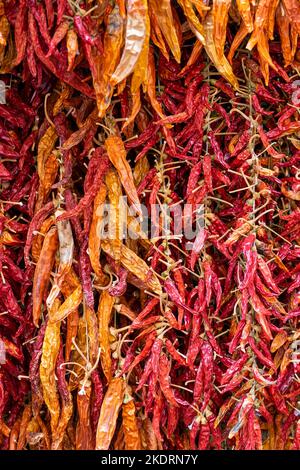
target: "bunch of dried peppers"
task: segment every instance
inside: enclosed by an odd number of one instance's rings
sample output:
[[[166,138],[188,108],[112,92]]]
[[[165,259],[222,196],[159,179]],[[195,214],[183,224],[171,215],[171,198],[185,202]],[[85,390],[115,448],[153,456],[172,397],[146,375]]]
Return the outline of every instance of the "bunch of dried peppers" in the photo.
[[[300,449],[299,401],[300,301],[300,149],[299,86],[300,2],[296,0],[0,0],[0,68],[3,100],[0,109],[0,443],[1,449]],[[142,207],[170,207],[168,235],[159,212],[152,237],[146,237],[137,218],[128,215],[128,229],[134,236],[121,237],[119,200],[124,194],[138,215]],[[176,226],[186,206],[190,208],[189,219],[195,227],[201,217],[202,226],[192,243],[176,233]],[[100,237],[106,203],[114,208],[115,239]]]

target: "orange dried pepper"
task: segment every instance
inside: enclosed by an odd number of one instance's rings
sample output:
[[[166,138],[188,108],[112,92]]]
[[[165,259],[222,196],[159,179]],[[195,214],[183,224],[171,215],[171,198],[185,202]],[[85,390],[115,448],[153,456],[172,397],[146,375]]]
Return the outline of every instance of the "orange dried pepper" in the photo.
[[[55,376],[55,368],[60,346],[60,322],[54,323],[48,322],[46,327],[42,350],[42,354],[40,366],[40,376],[44,400],[50,413],[50,422],[52,434],[55,432],[58,424],[60,413],[60,405],[57,390]],[[52,305],[52,310],[54,311],[59,308],[60,303],[57,298]]]
[[[269,66],[276,70],[276,66],[274,65],[270,55],[269,52],[269,48],[268,39],[266,33],[262,31],[258,33],[257,38],[258,36],[257,48],[259,55],[259,60],[261,65],[262,73],[264,77],[266,85],[268,85],[269,81]]]
[[[37,170],[40,180],[44,181],[43,180],[45,176],[45,165],[47,160],[50,156],[54,149],[58,136],[54,127],[50,126],[41,138],[38,145],[37,166]]]
[[[20,432],[18,437],[17,446],[17,450],[23,450],[25,446],[26,442],[26,435],[27,427],[32,417],[32,409],[30,404],[26,405],[22,414],[20,425]]]
[[[79,285],[62,304],[57,310],[49,312],[49,321],[52,323],[59,322],[65,319],[71,313],[77,309],[81,303],[83,298],[83,293],[81,285]]]
[[[125,450],[125,446],[124,435],[123,426],[120,426],[119,431],[118,429],[117,435],[114,441],[114,450]]]
[[[149,162],[146,156],[143,157],[136,162],[133,170],[133,174],[134,182],[136,186],[137,187],[147,174],[149,172],[150,168]]]
[[[210,11],[205,18],[204,29],[205,42],[204,46],[207,53],[210,58],[221,75],[232,84],[234,88],[238,89],[239,88],[237,80],[228,61],[227,60],[224,55],[220,56],[217,52],[215,44],[214,29],[214,24],[213,17]],[[219,46],[219,52],[221,50]]]
[[[44,294],[49,282],[50,278],[51,271],[55,261],[55,256],[58,246],[58,241],[57,228],[52,226],[45,236],[43,244],[39,258],[36,266],[34,275],[32,292],[33,304],[33,322],[38,328],[39,319],[40,319],[42,303]]]
[[[127,384],[125,391],[125,395],[122,407],[122,419],[124,436],[125,444],[125,450],[141,450],[141,442],[137,419],[136,416],[136,409],[133,397],[132,397],[130,388]]]
[[[238,10],[242,18],[244,24],[248,33],[252,32],[253,28],[253,20],[251,10],[250,1],[248,0],[237,0],[237,4]]]
[[[151,6],[156,15],[157,21],[161,31],[176,61],[180,64],[181,54],[180,44],[178,38],[170,0],[148,0]]]
[[[203,48],[203,44],[198,40],[197,39],[193,47],[192,51],[186,64],[181,71],[179,75],[182,76],[183,76],[188,69],[193,65],[194,65],[197,60],[199,59],[201,52]]]
[[[259,35],[267,32],[269,21],[269,12],[270,0],[260,0],[257,6],[255,13],[254,28],[250,38],[247,44],[247,49],[252,50],[257,43],[259,39]]]
[[[3,245],[12,246],[16,246],[22,244],[22,241],[14,234],[13,234],[6,230],[3,230],[3,231],[0,237],[1,242]]]
[[[283,5],[290,22],[294,25],[297,30],[298,34],[300,34],[300,5],[298,1],[299,0],[282,0]]]
[[[206,42],[205,38],[203,25],[199,20],[194,10],[193,5],[194,2],[192,2],[189,0],[178,0],[179,5],[181,6],[192,31],[193,31],[199,41],[200,41],[204,46]]]
[[[152,450],[158,450],[158,444],[157,439],[154,432],[152,423],[150,419],[148,418],[143,419],[143,424],[141,429],[141,433],[142,445],[143,449]]]
[[[103,240],[102,245],[104,241],[109,241],[111,247],[113,251],[113,257],[116,262],[117,266],[119,266],[121,257],[122,243],[122,231],[124,219],[124,206],[122,203],[122,191],[120,181],[118,176],[114,170],[109,170],[105,176],[105,182],[108,192],[108,196],[110,204],[109,221],[109,229],[108,240]]]
[[[55,281],[47,298],[47,307],[50,308],[55,299],[58,295],[60,291],[61,285],[67,273],[70,271],[73,261],[74,243],[71,225],[68,220],[58,220],[56,224],[58,234],[59,246],[59,264],[58,271],[55,277],[54,281]],[[55,216],[57,218],[65,212],[60,209],[56,211]]]
[[[89,234],[89,255],[92,267],[97,277],[97,283],[103,285],[107,283],[107,276],[103,273],[100,261],[101,239],[101,233],[103,218],[104,208],[104,204],[106,199],[107,191],[105,184],[102,184],[94,200],[93,205],[93,212],[91,224]]]
[[[274,39],[274,34],[275,18],[276,10],[278,6],[279,0],[271,0],[269,5],[268,20],[268,38],[272,40]]]
[[[92,364],[96,363],[98,358],[99,346],[98,323],[97,316],[94,311],[85,304],[84,307],[84,315],[86,320],[87,326],[88,337],[89,345],[89,359]]]
[[[54,216],[51,216],[45,220],[42,224],[41,229],[40,227],[39,231],[33,238],[31,249],[31,253],[33,261],[37,262],[40,255],[45,235],[50,229],[52,225],[54,225],[55,221]]]
[[[77,400],[78,420],[76,428],[76,450],[93,450],[93,437],[90,419],[90,405],[91,389],[91,385],[90,381],[85,383],[84,388],[79,390],[77,396]]]
[[[125,387],[124,381],[122,377],[112,378],[105,395],[101,408],[100,415],[97,427],[96,440],[96,450],[108,450],[116,428],[116,423],[118,418],[119,412],[123,402]]]
[[[228,56],[228,61],[232,64],[233,57],[236,51],[248,33],[248,30],[244,22],[241,22],[240,26],[231,44],[230,49]],[[234,136],[233,139],[234,139],[239,136]]]
[[[70,392],[69,385],[66,378],[66,368],[64,363],[63,348],[61,346],[59,353],[56,364],[56,371],[57,387],[59,392],[61,405],[61,411],[58,424],[54,433],[52,433],[52,439],[51,450],[57,450],[62,448],[65,449],[69,448],[64,445],[64,440],[67,438],[66,433],[68,436],[72,442],[71,448],[75,448],[75,433],[73,433],[73,427],[70,421],[70,419],[73,413],[73,401],[72,396]],[[72,429],[72,434],[71,436],[68,429]]]
[[[39,184],[37,200],[35,206],[35,211],[38,211],[46,200],[50,192],[51,188],[54,183],[57,176],[59,165],[57,156],[58,152],[54,150],[49,156],[45,162],[42,176],[40,176],[40,184]]]
[[[9,437],[9,450],[17,450],[17,444],[20,431],[21,419],[22,418],[17,418],[14,423],[11,429]]]
[[[292,59],[292,53],[290,39],[290,22],[283,8],[282,4],[280,4],[277,9],[276,14],[276,21],[281,42],[281,47],[285,66],[287,66],[291,63]]]
[[[106,29],[104,36],[104,42],[103,46],[104,50],[104,54],[102,58],[101,67],[101,79],[95,88],[99,117],[103,117],[110,103],[114,88],[110,83],[111,76],[117,65],[120,57],[123,42],[124,28],[124,21],[118,5],[116,5],[108,17]]]
[[[165,58],[169,61],[169,53],[167,47],[157,20],[156,13],[151,6],[150,2],[148,6],[149,10],[149,16],[151,25],[150,34],[151,39],[154,45],[158,48]]]
[[[228,14],[231,3],[231,0],[213,0],[212,12],[213,30],[213,35],[217,58],[221,60],[224,55],[224,50],[226,38],[226,31],[228,19]]]
[[[137,62],[142,50],[146,36],[146,29],[147,1],[145,0],[131,0],[127,5],[127,15],[125,39],[125,44],[121,59],[111,78],[111,83],[115,84],[119,83],[131,74]]]
[[[156,78],[155,67],[154,52],[152,47],[149,48],[148,65],[148,74],[147,93],[149,97],[150,101],[151,104],[153,108],[160,117],[160,118],[164,118],[165,116],[162,109],[161,105],[158,101],[156,95]]]
[[[148,288],[157,294],[161,296],[162,290],[159,280],[153,272],[149,277],[149,268],[145,261],[140,258],[137,254],[124,245],[122,245],[121,256],[120,260],[122,265]],[[102,246],[104,251],[110,256],[115,259],[115,253],[111,244],[108,240],[103,240]]]
[[[132,99],[132,104],[131,113],[125,122],[123,126],[122,130],[126,129],[128,126],[132,124],[140,110],[141,105],[140,92],[142,84],[145,89],[147,82],[147,73],[148,57],[150,34],[150,20],[147,12],[145,15],[145,28],[146,26],[145,38],[142,50],[140,54],[132,75],[131,84],[130,88]]]

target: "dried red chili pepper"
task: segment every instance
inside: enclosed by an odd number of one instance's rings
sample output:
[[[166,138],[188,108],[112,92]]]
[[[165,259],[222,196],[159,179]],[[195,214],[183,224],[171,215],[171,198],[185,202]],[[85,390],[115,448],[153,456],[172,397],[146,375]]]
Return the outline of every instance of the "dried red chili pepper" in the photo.
[[[170,364],[168,360],[165,355],[161,355],[160,357],[159,364],[159,372],[158,370],[159,377],[159,381],[161,389],[167,401],[174,406],[178,407],[178,404],[175,397],[172,389],[170,385]]]

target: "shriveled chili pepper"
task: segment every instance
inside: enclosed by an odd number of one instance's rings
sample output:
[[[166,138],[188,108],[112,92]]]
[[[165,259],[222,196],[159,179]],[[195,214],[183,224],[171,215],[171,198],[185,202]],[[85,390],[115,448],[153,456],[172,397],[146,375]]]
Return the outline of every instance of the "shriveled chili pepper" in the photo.
[[[166,399],[170,403],[174,406],[178,406],[178,404],[175,397],[174,396],[172,389],[170,385],[170,376],[169,378],[170,370],[170,365],[168,360],[165,355],[161,355],[160,357],[159,364],[159,382],[163,393]]]
[[[125,391],[124,400],[122,407],[122,421],[124,430],[125,450],[140,450],[141,447],[140,436],[136,414],[136,411],[134,401],[131,395],[129,387],[127,386]]]
[[[52,227],[46,235],[44,241],[42,249],[36,266],[33,283],[33,321],[36,326],[38,326],[39,320],[41,315],[41,311],[43,296],[46,288],[47,288],[50,278],[50,274],[55,260],[55,256],[58,245],[58,240],[57,231],[56,227]]]
[[[172,342],[168,339],[167,339],[165,343],[167,349],[169,353],[173,360],[175,360],[179,365],[187,367],[185,366],[187,365],[185,360],[178,352]]]
[[[96,449],[99,450],[108,449],[115,430],[117,420],[119,411],[122,405],[123,400],[125,391],[125,385],[122,377],[114,378],[110,383],[107,391],[104,397],[101,409],[97,428],[96,441]]]

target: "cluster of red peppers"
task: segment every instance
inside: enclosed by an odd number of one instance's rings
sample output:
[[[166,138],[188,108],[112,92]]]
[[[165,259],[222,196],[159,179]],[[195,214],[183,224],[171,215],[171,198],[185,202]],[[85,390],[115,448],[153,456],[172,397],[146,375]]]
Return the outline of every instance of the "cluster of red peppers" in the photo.
[[[155,19],[155,2],[136,0],[119,1],[0,0],[0,70],[3,87],[0,120],[0,449],[10,449],[223,450],[300,449],[299,397],[300,393],[300,121],[299,114],[300,86],[297,64],[286,63],[277,35],[269,45],[271,65],[268,86],[258,49],[250,52],[238,45],[231,63],[236,81],[231,84],[203,47],[190,20],[191,10],[203,19],[212,5],[226,2],[161,2],[173,12],[173,31]],[[159,213],[150,239],[136,218],[128,218],[135,237],[118,237],[118,201],[124,193],[139,212],[140,203],[149,209],[169,206],[170,232],[164,232],[163,213]],[[123,56],[131,33],[139,43],[139,28],[148,39],[148,48],[141,47],[135,70]],[[100,226],[106,201],[115,207],[116,239],[101,239]],[[193,227],[200,223],[201,228],[190,241],[175,231],[180,217],[188,217]],[[238,11],[228,19],[228,37],[233,38],[237,28]],[[169,41],[175,29],[182,56],[171,53]],[[140,13],[148,27],[138,24]]]

